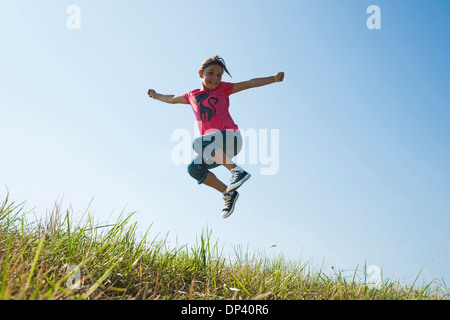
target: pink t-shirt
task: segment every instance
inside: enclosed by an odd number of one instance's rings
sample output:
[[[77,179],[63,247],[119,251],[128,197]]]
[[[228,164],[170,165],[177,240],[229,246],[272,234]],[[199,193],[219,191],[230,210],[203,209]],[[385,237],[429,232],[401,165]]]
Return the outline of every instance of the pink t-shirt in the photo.
[[[197,120],[200,134],[202,135],[216,131],[223,130],[238,130],[238,126],[234,122],[229,113],[229,97],[235,84],[226,82],[221,82],[217,88],[213,90],[207,89],[196,89],[189,92],[184,95],[186,102],[191,105]]]

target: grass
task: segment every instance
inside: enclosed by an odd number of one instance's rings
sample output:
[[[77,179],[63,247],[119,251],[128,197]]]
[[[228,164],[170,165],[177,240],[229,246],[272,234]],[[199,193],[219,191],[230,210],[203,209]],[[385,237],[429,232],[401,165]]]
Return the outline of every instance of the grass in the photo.
[[[386,299],[449,299],[445,284],[438,285],[435,281],[421,287],[403,285],[385,279],[379,286],[375,287],[358,278],[356,270],[350,279],[339,272],[328,274],[307,262],[286,260],[282,255],[272,258],[263,253],[243,254],[241,247],[236,247],[236,257],[224,259],[218,242],[211,242],[211,230],[205,230],[197,238],[197,242],[192,246],[169,247],[166,240],[155,238],[148,240],[150,229],[143,236],[137,237],[137,223],[131,223],[132,214],[122,214],[115,223],[107,226],[96,226],[88,212],[81,222],[73,222],[68,211],[62,212],[60,206],[56,206],[44,221],[28,221],[29,212],[24,212],[24,205],[10,202],[7,195],[0,203],[0,299],[50,300],[65,299],[140,299],[205,299],[209,300],[234,299],[252,300],[345,299],[377,300]]]

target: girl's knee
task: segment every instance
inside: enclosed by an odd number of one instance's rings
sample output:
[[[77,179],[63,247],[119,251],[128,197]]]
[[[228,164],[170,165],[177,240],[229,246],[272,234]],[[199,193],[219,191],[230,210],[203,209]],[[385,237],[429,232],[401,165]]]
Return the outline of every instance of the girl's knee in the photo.
[[[197,164],[193,162],[188,166],[188,172],[190,176],[196,180],[197,180],[198,184],[202,184],[206,178],[206,175],[207,177],[209,171],[205,166],[201,164]]]

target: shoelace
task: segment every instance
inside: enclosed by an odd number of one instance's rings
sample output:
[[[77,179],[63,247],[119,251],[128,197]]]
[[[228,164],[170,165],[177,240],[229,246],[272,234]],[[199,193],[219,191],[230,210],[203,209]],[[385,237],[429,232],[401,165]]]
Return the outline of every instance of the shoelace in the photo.
[[[229,208],[231,203],[232,196],[229,194],[225,194],[223,198],[225,203],[224,204],[224,208]]]
[[[241,173],[240,171],[236,171],[234,172],[233,173],[233,174],[230,180],[231,183],[233,183],[237,181],[238,180],[239,180]]]

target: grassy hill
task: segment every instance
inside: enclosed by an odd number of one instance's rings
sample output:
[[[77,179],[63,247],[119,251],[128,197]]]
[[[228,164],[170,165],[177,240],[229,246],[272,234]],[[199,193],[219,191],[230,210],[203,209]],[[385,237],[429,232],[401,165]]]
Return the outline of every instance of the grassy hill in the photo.
[[[396,282],[384,280],[377,288],[354,276],[349,279],[337,272],[330,275],[314,268],[307,263],[288,261],[281,255],[276,258],[269,258],[263,254],[256,254],[247,259],[226,259],[222,257],[218,242],[211,243],[211,233],[208,229],[198,236],[196,245],[170,248],[164,239],[148,239],[148,231],[142,238],[136,235],[137,224],[130,221],[132,214],[122,215],[114,224],[106,226],[95,226],[90,215],[81,222],[73,222],[68,211],[62,212],[57,205],[46,220],[29,222],[23,204],[17,205],[6,197],[0,204],[0,299],[109,299],[204,299],[208,300],[237,299],[247,300],[348,299],[448,299],[448,292],[433,282],[420,288],[403,286]]]

